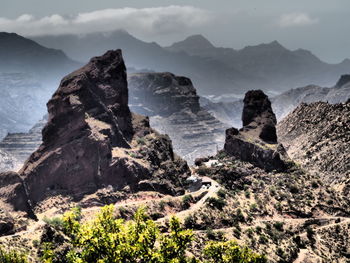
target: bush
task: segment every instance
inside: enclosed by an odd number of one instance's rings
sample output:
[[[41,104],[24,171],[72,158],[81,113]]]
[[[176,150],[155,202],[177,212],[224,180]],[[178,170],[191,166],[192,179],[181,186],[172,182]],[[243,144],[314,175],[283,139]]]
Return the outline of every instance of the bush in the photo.
[[[282,232],[284,229],[283,230],[284,223],[282,222],[275,222],[273,226],[274,226],[275,230],[276,228],[277,230]]]
[[[224,189],[220,189],[217,193],[218,196],[223,199],[226,198],[226,191]]]
[[[210,207],[216,208],[220,210],[222,210],[226,205],[226,201],[222,198],[209,197],[206,201]]]
[[[195,201],[194,200],[192,195],[185,195],[184,197],[183,195],[182,201],[182,205],[183,209],[188,209],[190,206],[191,202]]]
[[[210,228],[209,227],[206,231],[206,235],[209,240],[219,241],[223,241],[224,239],[224,233],[221,231],[214,231]]]
[[[232,241],[226,242],[210,242],[204,250],[204,254],[209,263],[213,262],[218,263],[231,263],[235,262],[250,263],[266,263],[267,261],[266,257],[264,256],[253,253],[249,248],[243,247],[238,246],[236,242]]]
[[[235,220],[239,222],[245,222],[245,218],[243,213],[241,209],[237,209],[236,212],[235,216]]]
[[[63,223],[64,231],[69,238],[67,246],[67,252],[63,255],[56,255],[54,250],[51,249],[54,244],[47,243],[42,259],[46,263],[51,263],[54,258],[60,257],[60,262],[79,263],[87,263],[91,262],[106,263],[128,262],[131,263],[146,262],[159,263],[200,263],[202,262],[187,256],[187,249],[191,244],[193,237],[192,231],[183,229],[178,218],[171,218],[169,228],[166,234],[161,233],[157,224],[147,216],[144,209],[139,209],[134,215],[133,220],[127,221],[115,218],[113,214],[114,210],[114,206],[110,205],[103,208],[94,220],[81,223],[79,211],[73,211],[66,213],[63,217]],[[240,247],[235,242],[216,242],[209,242],[205,249],[204,255],[198,258],[206,257],[208,263],[212,262],[221,263],[231,262],[254,263],[266,262],[265,257],[251,252],[249,249]],[[215,233],[211,231],[215,238],[222,240],[224,236],[222,232]],[[26,261],[0,261],[0,263],[11,263],[24,262]]]
[[[58,217],[49,218],[45,217],[44,217],[43,221],[47,224],[53,227],[54,228],[59,229],[63,227],[63,222],[62,218]]]
[[[26,263],[28,262],[26,257],[25,255],[18,252],[14,250],[6,251],[1,248],[0,249],[0,263]]]
[[[195,228],[197,224],[196,222],[196,218],[194,216],[191,215],[187,216],[184,220],[184,225],[187,229],[191,229]]]

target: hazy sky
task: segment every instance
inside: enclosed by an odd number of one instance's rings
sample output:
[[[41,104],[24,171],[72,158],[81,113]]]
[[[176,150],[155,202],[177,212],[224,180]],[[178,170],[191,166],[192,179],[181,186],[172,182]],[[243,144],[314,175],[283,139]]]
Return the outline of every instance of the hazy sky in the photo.
[[[165,0],[0,0],[0,31],[10,31],[29,36],[47,34],[82,33],[120,29],[125,29],[137,37],[149,41],[155,41],[164,45],[180,40],[191,34],[203,34],[215,45],[239,49],[247,45],[253,45],[277,40],[286,47],[292,49],[302,48],[310,50],[322,59],[328,62],[339,62],[346,58],[350,58],[350,0],[201,0],[175,1]]]

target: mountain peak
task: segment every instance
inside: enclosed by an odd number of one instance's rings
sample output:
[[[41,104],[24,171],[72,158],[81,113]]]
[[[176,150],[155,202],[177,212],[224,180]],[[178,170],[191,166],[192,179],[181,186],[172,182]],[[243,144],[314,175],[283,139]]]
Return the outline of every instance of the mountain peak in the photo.
[[[170,48],[174,49],[181,50],[185,51],[189,49],[207,49],[214,48],[214,45],[207,39],[202,35],[198,34],[197,35],[193,35],[188,37],[184,40],[179,42],[175,42]]]
[[[276,40],[273,41],[267,44],[264,45],[269,46],[273,48],[286,49],[283,45]]]
[[[345,85],[346,84],[350,83],[350,75],[348,74],[344,74],[346,75],[342,75],[338,81],[336,85],[337,87],[341,87]]]

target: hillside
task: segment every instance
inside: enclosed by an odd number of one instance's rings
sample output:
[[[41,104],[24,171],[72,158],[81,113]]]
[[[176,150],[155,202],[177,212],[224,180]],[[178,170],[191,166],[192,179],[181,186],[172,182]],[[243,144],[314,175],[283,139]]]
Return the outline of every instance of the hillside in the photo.
[[[317,172],[322,174],[324,179],[331,180],[339,178],[347,178],[350,174],[350,164],[349,160],[350,150],[349,144],[350,140],[350,102],[345,103],[335,104],[334,105],[323,102],[318,102],[307,104],[303,103],[281,121],[278,125],[278,132],[281,141],[285,146],[289,155],[297,162],[311,171]]]
[[[350,98],[350,75],[342,75],[334,86],[327,88],[313,85],[309,85],[305,87],[296,88],[283,93],[273,98],[273,106],[276,113],[279,119],[281,119],[291,112],[301,103],[310,103],[320,101],[327,102],[333,104],[345,102]]]

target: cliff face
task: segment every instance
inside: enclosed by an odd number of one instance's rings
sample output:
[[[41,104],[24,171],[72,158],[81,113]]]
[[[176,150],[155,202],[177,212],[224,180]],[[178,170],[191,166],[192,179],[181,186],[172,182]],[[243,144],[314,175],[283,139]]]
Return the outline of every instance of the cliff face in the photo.
[[[334,105],[323,102],[319,102],[308,104],[303,103],[299,106],[291,113],[284,118],[278,125],[278,132],[280,140],[286,147],[288,154],[294,159],[309,169],[324,174],[325,178],[333,179],[337,177],[345,177],[350,175],[350,161],[349,163],[350,148],[349,144],[350,140],[350,101],[346,103],[334,104]]]
[[[128,106],[128,92],[125,66],[120,50],[108,52],[102,56],[93,58],[86,66],[72,73],[63,79],[60,86],[47,105],[49,114],[48,122],[43,130],[43,142],[37,151],[32,154],[19,173],[29,201],[34,206],[47,197],[62,194],[80,198],[99,189],[110,185],[116,190],[133,192],[141,190],[154,190],[165,193],[176,194],[182,191],[181,184],[189,173],[188,165],[173,154],[171,142],[167,136],[160,136],[151,129],[147,118],[131,113]]]
[[[152,127],[161,132],[169,135],[173,142],[175,152],[191,163],[198,157],[202,156],[215,154],[218,148],[223,147],[225,125],[220,122],[200,106],[199,97],[190,79],[183,77],[176,76],[170,73],[140,73],[129,76],[130,99],[130,106],[135,112],[148,115],[150,119]]]
[[[234,156],[240,160],[249,162],[268,171],[277,170],[283,170],[288,167],[283,159],[288,159],[282,145],[278,144],[276,130],[276,117],[272,110],[270,101],[266,95],[260,90],[253,90],[246,93],[244,100],[244,104],[242,116],[243,128],[239,130],[232,128],[226,130],[226,137],[224,149],[230,155]]]

